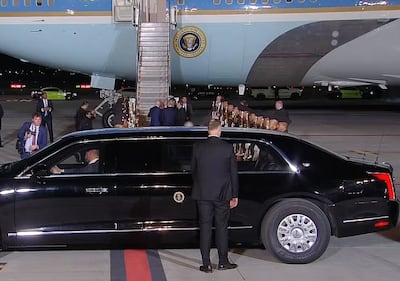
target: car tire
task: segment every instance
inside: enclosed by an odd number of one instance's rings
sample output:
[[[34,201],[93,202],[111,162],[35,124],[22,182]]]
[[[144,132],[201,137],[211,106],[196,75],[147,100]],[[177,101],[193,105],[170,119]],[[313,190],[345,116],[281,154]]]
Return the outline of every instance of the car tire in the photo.
[[[262,221],[261,232],[261,238],[265,248],[271,252],[276,258],[283,262],[293,264],[303,264],[312,262],[320,257],[325,251],[329,243],[331,233],[331,229],[329,221],[326,215],[318,206],[311,202],[303,199],[287,199],[275,205],[269,210]]]
[[[114,115],[113,111],[110,109],[103,114],[102,119],[103,127],[105,128],[109,128],[113,127],[113,123]]]

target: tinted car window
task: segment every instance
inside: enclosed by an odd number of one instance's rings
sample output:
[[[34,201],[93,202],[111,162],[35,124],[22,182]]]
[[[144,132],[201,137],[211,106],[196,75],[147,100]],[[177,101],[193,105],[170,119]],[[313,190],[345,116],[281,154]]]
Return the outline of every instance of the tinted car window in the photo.
[[[49,172],[56,166],[61,169],[66,169],[68,174],[83,173],[88,173],[84,169],[89,164],[88,163],[85,158],[86,152],[90,150],[97,150],[100,155],[101,153],[101,144],[75,144],[69,147],[68,147],[63,150],[59,151],[55,156],[48,159],[44,162],[45,166],[49,169]],[[96,173],[103,171],[100,164]],[[101,161],[101,154],[99,158]],[[82,171],[79,170],[82,169]]]
[[[128,173],[151,172],[181,172],[190,171],[191,162],[192,146],[192,141],[172,140],[147,140],[145,141],[121,141],[106,145],[105,160],[105,171],[109,173]]]
[[[191,159],[193,143],[190,141],[170,140],[172,141],[167,141],[163,143],[163,159],[165,171],[170,172],[185,172],[191,170]]]
[[[151,172],[163,171],[161,170],[162,142],[159,140],[149,140],[145,141],[118,141],[111,143],[105,145],[105,173],[128,173]]]
[[[285,171],[289,169],[288,164],[274,148],[268,145],[256,142],[246,141],[233,141],[232,143],[238,166],[238,171]]]

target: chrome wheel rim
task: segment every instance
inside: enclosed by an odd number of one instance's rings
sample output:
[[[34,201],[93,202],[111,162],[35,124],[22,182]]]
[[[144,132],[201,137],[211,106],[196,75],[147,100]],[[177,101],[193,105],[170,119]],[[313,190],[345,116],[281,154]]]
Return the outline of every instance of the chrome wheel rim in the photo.
[[[318,233],[317,228],[313,220],[307,216],[302,214],[291,214],[286,217],[279,223],[277,231],[277,237],[280,244],[284,248],[290,252],[295,253],[300,253],[305,252],[311,248],[316,242],[318,237]]]

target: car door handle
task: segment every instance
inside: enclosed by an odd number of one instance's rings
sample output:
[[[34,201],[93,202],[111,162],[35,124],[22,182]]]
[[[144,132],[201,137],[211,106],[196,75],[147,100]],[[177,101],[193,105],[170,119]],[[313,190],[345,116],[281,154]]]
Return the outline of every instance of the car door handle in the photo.
[[[85,188],[85,192],[91,194],[97,194],[108,193],[108,188],[100,187],[87,187],[89,188]]]

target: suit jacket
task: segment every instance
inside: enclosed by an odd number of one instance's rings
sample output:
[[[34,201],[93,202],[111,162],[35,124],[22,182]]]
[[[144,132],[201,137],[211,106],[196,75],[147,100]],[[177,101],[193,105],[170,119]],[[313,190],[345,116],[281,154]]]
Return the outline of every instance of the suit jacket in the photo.
[[[161,125],[164,126],[175,126],[176,124],[176,112],[177,112],[176,108],[172,107],[167,107],[163,109],[162,108],[161,119]]]
[[[185,113],[185,121],[187,121],[191,120],[191,118],[193,111],[192,105],[190,103],[186,103],[186,109],[184,109]]]
[[[4,114],[3,108],[1,104],[0,105],[0,131],[1,129],[1,119],[3,118]]]
[[[41,113],[43,119],[51,119],[52,117],[52,112],[54,109],[53,104],[51,100],[47,99],[48,107],[52,108],[51,109],[51,111],[47,111],[47,113],[41,110],[44,108],[44,103],[43,99],[39,99],[36,106],[36,111]]]
[[[193,181],[192,198],[196,200],[214,200],[218,201],[227,200],[238,197],[239,184],[237,170],[237,164],[233,150],[233,146],[217,137],[209,137],[207,140],[194,144],[192,155],[192,159],[191,168]]]
[[[150,126],[159,126],[161,125],[161,121],[162,109],[157,106],[153,106],[150,110],[148,114],[148,117],[150,117]]]
[[[41,149],[47,145],[47,130],[44,126],[40,125],[39,128],[38,138],[36,141],[36,142],[39,147],[39,149]],[[30,130],[31,124],[31,122],[24,122],[18,132],[18,139],[24,144],[25,142],[25,138],[24,140],[25,134],[26,132]]]
[[[99,171],[99,161],[97,160],[96,162],[87,164],[86,166],[82,168],[70,169],[64,169],[64,174],[73,174],[77,173],[81,174],[94,173],[98,173]]]

